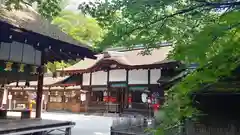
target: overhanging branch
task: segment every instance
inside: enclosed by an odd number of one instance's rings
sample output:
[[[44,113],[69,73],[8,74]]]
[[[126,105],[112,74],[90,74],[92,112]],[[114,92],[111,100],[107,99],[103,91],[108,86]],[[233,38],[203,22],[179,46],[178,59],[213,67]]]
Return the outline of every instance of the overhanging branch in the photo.
[[[232,2],[220,3],[216,3],[204,2],[204,4],[202,4],[194,6],[184,9],[178,11],[170,15],[165,16],[152,22],[151,23],[150,21],[151,25],[165,19],[173,17],[177,15],[188,13],[192,11],[196,10],[200,8],[207,7],[212,9],[222,7],[226,7],[224,8],[238,6],[240,5],[240,2]]]
[[[124,36],[129,35],[135,31],[140,29],[147,28],[148,28],[153,25],[161,21],[167,22],[166,21],[166,20],[175,16],[188,13],[196,10],[201,8],[205,8],[207,9],[202,9],[202,11],[211,9],[222,8],[229,8],[237,6],[240,6],[240,2],[213,2],[201,1],[200,4],[193,6],[189,7],[185,9],[180,10],[170,15],[165,16],[150,22],[142,26],[135,27],[135,28],[123,34]],[[161,26],[162,26],[165,24],[163,23]]]

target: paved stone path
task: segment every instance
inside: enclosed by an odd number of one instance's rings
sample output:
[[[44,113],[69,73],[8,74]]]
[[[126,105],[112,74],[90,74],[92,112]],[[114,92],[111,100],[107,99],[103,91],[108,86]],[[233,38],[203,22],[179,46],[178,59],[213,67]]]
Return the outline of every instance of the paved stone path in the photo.
[[[82,114],[61,113],[60,113],[45,112],[41,114],[43,119],[58,120],[68,121],[72,121],[76,122],[76,126],[74,127],[72,131],[72,135],[110,135],[110,127],[112,123],[113,118],[111,117],[98,116],[94,116],[90,115],[86,116]],[[20,113],[10,112],[12,113],[8,113],[8,116],[20,116]],[[35,113],[32,113],[32,117],[34,117]]]

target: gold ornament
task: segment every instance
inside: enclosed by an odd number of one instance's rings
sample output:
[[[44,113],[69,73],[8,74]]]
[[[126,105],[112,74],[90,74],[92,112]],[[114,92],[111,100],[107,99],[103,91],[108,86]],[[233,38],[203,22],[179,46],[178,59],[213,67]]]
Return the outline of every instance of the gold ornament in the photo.
[[[4,70],[7,71],[12,71],[12,64],[14,63],[10,62],[6,62],[6,66]]]
[[[25,64],[21,64],[20,63],[18,72],[24,72],[24,70]]]

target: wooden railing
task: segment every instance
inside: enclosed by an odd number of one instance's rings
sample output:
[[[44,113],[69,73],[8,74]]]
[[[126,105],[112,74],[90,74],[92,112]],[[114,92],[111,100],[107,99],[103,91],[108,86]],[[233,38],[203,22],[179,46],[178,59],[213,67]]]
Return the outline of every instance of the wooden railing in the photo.
[[[230,123],[229,121],[225,121],[217,120],[211,124],[203,124],[199,122],[195,122],[190,120],[186,120],[186,121],[183,125],[170,128],[166,130],[164,135],[240,135],[240,122],[234,121],[236,122]],[[151,121],[153,122],[149,123],[150,120],[140,116],[141,117],[123,117],[115,118],[111,127],[111,135],[153,135],[154,133],[153,131],[157,124],[152,119]],[[146,132],[146,129],[153,129],[152,132]]]
[[[111,127],[111,135],[152,135],[152,132],[147,132],[146,129],[149,129],[154,127],[154,121],[152,119],[148,119],[144,117],[140,116],[138,117],[118,117],[113,120],[113,123]]]
[[[95,102],[93,101],[89,103],[87,108],[87,112],[105,112],[106,110],[106,103],[105,102],[101,102],[97,101]]]
[[[198,123],[195,123],[190,121],[186,123],[185,128],[186,135],[240,135],[240,125],[238,124],[231,124],[223,123],[223,125],[221,126],[216,124],[212,125],[206,125]]]

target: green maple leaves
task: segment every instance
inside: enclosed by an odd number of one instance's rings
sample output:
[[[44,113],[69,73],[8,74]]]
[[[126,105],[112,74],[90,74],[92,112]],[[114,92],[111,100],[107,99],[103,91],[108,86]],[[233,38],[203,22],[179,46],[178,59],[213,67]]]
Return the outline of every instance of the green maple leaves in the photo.
[[[49,19],[51,19],[56,16],[59,15],[60,11],[61,13],[61,8],[60,6],[61,0],[46,0],[39,2],[38,9],[40,14],[46,18]]]
[[[5,3],[4,3],[8,10],[17,9],[22,9],[22,6],[25,4],[31,6],[35,1],[38,5],[38,12],[44,17],[48,19],[51,19],[59,14],[61,11],[60,2],[61,4],[62,0],[6,0]]]
[[[64,11],[60,13],[59,16],[54,18],[52,22],[54,24],[59,26],[64,32],[68,34],[75,39],[81,42],[82,43],[90,45],[95,45],[95,43],[101,41],[103,36],[104,32],[98,24],[96,20],[90,17],[84,15],[80,13],[76,13],[69,11]]]
[[[163,128],[170,127],[180,122],[182,118],[190,117],[199,112],[191,106],[191,100],[189,94],[202,88],[203,84],[213,83],[224,77],[230,76],[232,71],[240,64],[239,60],[240,54],[240,12],[234,5],[225,9],[216,10],[219,6],[214,7],[213,5],[221,5],[221,1],[208,1],[214,3],[206,3],[207,1],[173,0],[154,0],[150,1],[144,0],[134,0],[130,1],[124,0],[112,0],[112,2],[104,2],[87,9],[80,8],[97,19],[108,31],[100,45],[106,47],[107,45],[124,46],[130,47],[137,44],[144,44],[147,49],[153,47],[158,43],[165,40],[174,43],[174,48],[169,57],[173,59],[185,62],[186,64],[193,63],[198,63],[201,70],[196,71],[190,74],[181,82],[173,87],[168,91],[166,103],[163,109],[166,111],[166,118],[163,123]],[[118,12],[119,13],[118,17],[111,16]],[[211,5],[207,7],[201,6],[205,4]],[[111,11],[111,14],[107,14],[106,11]]]

